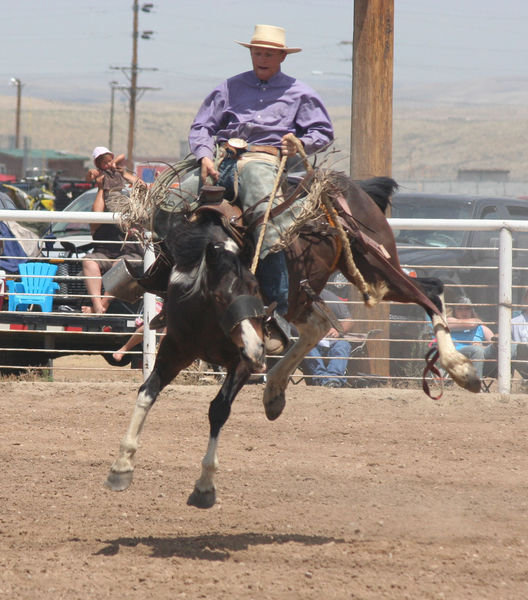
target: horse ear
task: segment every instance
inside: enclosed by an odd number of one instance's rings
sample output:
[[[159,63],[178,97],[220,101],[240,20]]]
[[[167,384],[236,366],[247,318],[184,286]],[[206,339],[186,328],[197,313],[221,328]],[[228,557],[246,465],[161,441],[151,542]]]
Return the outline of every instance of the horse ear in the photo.
[[[210,265],[214,265],[217,263],[222,250],[223,250],[223,244],[210,242],[206,247],[206,263]]]

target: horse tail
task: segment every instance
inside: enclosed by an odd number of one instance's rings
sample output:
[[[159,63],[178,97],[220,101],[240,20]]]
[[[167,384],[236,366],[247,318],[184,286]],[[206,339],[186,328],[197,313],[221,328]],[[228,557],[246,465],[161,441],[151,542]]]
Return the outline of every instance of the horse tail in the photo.
[[[396,181],[389,177],[380,176],[369,179],[358,181],[359,187],[368,194],[385,215],[387,208],[390,203],[390,199],[392,195],[399,187]]]

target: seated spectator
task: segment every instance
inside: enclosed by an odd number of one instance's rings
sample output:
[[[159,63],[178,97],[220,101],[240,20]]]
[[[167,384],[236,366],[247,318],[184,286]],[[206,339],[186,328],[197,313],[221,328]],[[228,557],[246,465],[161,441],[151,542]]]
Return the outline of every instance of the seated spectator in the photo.
[[[305,375],[313,375],[314,377],[307,378],[308,385],[317,385],[337,388],[346,386],[346,382],[343,376],[345,375],[352,347],[350,343],[345,339],[341,335],[333,326],[325,336],[307,355],[302,364],[302,370]],[[351,315],[345,300],[328,289],[324,289],[320,295],[330,309],[339,320],[345,333],[349,332],[352,327]]]
[[[519,361],[528,361],[528,288],[526,288],[523,294],[522,300],[523,306],[520,314],[512,318],[511,325],[512,351],[511,353],[512,359],[516,359]],[[528,377],[528,364],[520,362],[514,366],[523,377]]]
[[[125,343],[125,344],[113,353],[113,359],[117,362],[121,362],[124,356],[142,342],[144,330],[144,323],[142,317],[138,317],[135,324],[137,328]],[[163,300],[156,296],[156,301],[155,308],[157,316],[149,322],[152,329],[165,333],[166,330],[164,317],[160,318],[160,314],[163,310]]]
[[[479,377],[482,378],[483,374],[490,371],[491,367],[485,368],[485,361],[491,359],[496,359],[496,347],[493,341],[494,335],[490,328],[483,324],[481,320],[476,314],[470,299],[464,296],[458,299],[457,304],[453,307],[451,316],[448,315],[447,320],[456,349],[472,361]]]
[[[91,224],[92,236],[95,242],[93,252],[83,260],[83,274],[85,278],[87,291],[91,299],[92,306],[83,306],[82,311],[88,313],[105,313],[112,299],[106,292],[102,296],[102,275],[112,267],[118,258],[123,258],[132,262],[142,260],[143,251],[138,244],[124,244],[124,234],[116,224]],[[120,155],[115,160],[112,152],[104,147],[96,147],[93,152],[93,158],[96,169],[89,170],[87,178],[97,182],[98,190],[92,209],[96,212],[120,212],[128,200],[122,192],[127,183],[133,183],[139,178],[129,173],[121,166],[124,156]]]

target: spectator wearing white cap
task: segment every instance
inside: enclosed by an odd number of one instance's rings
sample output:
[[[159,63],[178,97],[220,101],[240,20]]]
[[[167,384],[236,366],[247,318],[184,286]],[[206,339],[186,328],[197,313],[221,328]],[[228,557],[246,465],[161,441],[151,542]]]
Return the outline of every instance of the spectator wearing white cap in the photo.
[[[89,313],[105,313],[111,301],[111,297],[106,293],[102,294],[102,275],[112,267],[119,257],[134,262],[142,259],[142,249],[136,244],[124,244],[124,235],[118,226],[111,224],[91,224],[91,232],[95,243],[93,251],[83,261],[83,273],[88,294],[91,298],[91,306],[83,306],[81,311]],[[134,184],[139,178],[128,172],[124,166],[124,155],[115,156],[107,147],[99,146],[93,150],[92,157],[96,168],[88,171],[86,180],[95,181],[98,187],[98,191],[92,208],[93,212],[121,212],[128,202],[127,196],[123,194],[123,189],[129,184]]]

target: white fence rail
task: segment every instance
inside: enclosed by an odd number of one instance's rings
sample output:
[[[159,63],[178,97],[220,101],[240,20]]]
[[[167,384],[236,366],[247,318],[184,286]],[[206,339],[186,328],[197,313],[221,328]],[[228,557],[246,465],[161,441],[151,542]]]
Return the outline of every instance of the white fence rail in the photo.
[[[498,328],[498,391],[502,394],[508,394],[511,389],[511,324],[512,308],[520,308],[519,304],[513,306],[512,291],[517,287],[528,286],[528,253],[526,248],[515,248],[513,242],[513,233],[518,232],[528,232],[528,221],[476,220],[388,219],[393,229],[403,230],[481,231],[498,233],[497,260],[495,265],[479,266],[476,260],[471,269],[496,269],[498,273],[498,287],[494,304],[498,312],[497,324]],[[119,219],[119,214],[103,213],[27,211],[9,210],[0,210],[0,221],[10,221],[50,223],[60,222],[77,223],[116,223]],[[156,343],[155,332],[149,331],[148,324],[154,313],[154,296],[146,293],[144,305],[144,319],[145,327],[143,361],[144,373],[148,374],[152,369]],[[395,363],[399,362],[406,365],[419,361],[419,356],[386,356],[381,358]],[[521,266],[514,267],[513,252],[527,252],[526,259]],[[416,342],[421,342],[424,350],[420,355],[425,354],[426,341],[413,338],[400,337],[397,341],[401,344]],[[456,270],[456,265],[446,265],[430,264],[437,270],[444,268]],[[149,265],[153,259],[153,252],[147,251],[145,258],[145,266]],[[518,286],[512,285],[512,274],[516,268],[516,280],[521,282]],[[370,329],[376,329],[376,322],[372,320],[369,324]],[[479,249],[487,251],[494,250],[494,245]],[[446,250],[460,251],[466,249],[456,248],[446,248]],[[400,376],[401,379],[417,379],[417,377]],[[412,269],[414,265],[404,265]],[[421,265],[422,269],[426,269],[427,265]],[[410,322],[419,323],[419,319]],[[364,357],[357,359],[365,361]],[[389,342],[396,341],[389,338]]]

